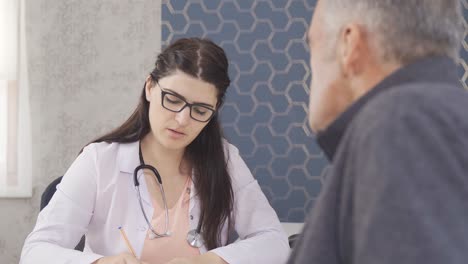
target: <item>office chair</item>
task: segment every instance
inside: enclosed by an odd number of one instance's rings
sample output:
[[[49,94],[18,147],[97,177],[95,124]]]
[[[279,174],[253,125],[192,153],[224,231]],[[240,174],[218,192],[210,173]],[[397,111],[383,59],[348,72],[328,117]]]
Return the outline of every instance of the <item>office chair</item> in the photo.
[[[295,243],[298,239],[300,234],[292,234],[294,235],[290,235],[288,238],[289,245],[291,249],[292,249]]]
[[[40,210],[47,206],[47,205],[53,196],[56,190],[56,186],[61,182],[62,176],[60,176],[49,184],[44,191],[41,197],[40,206]],[[75,250],[82,251],[83,251],[85,243],[85,236],[82,236],[81,240],[80,241],[75,248]]]

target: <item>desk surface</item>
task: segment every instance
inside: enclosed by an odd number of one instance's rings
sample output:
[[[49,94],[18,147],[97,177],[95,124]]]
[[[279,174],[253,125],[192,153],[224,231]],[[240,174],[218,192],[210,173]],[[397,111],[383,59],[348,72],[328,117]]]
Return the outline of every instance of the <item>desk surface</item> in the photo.
[[[291,235],[300,233],[302,231],[303,223],[297,223],[287,222],[283,222],[281,223],[287,234],[289,236]]]

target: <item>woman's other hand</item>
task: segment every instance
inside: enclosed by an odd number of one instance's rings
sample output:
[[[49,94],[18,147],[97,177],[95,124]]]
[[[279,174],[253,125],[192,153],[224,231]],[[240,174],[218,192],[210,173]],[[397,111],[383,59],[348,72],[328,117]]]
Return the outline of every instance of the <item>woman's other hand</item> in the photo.
[[[113,256],[109,256],[101,258],[92,263],[94,264],[147,264],[146,262],[142,262],[137,259],[132,255],[127,253],[124,253],[119,255]]]
[[[194,264],[197,263],[192,260],[187,258],[186,258],[175,258],[165,264]]]
[[[214,253],[210,252],[191,258],[175,258],[165,264],[228,264],[223,259]]]

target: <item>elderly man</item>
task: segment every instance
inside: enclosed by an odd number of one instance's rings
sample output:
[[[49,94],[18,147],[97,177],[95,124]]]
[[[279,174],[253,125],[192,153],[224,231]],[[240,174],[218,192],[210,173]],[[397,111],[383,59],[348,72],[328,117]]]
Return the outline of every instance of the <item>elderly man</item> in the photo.
[[[459,0],[318,0],[308,35],[313,75],[310,93],[309,120],[312,130],[317,133],[317,141],[331,162],[322,192],[292,253],[289,263],[333,264],[338,263],[374,264],[429,263],[468,263],[468,93],[460,87],[455,63],[461,41],[461,14]]]

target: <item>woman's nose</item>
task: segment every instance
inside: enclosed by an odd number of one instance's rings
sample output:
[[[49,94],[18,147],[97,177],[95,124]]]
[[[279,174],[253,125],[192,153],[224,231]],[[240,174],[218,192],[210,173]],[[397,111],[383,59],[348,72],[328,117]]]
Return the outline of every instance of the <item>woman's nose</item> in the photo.
[[[185,108],[180,111],[181,112],[176,113],[176,117],[175,118],[178,123],[182,126],[186,125],[190,120],[191,119],[190,114],[190,108],[191,107],[187,106]]]

